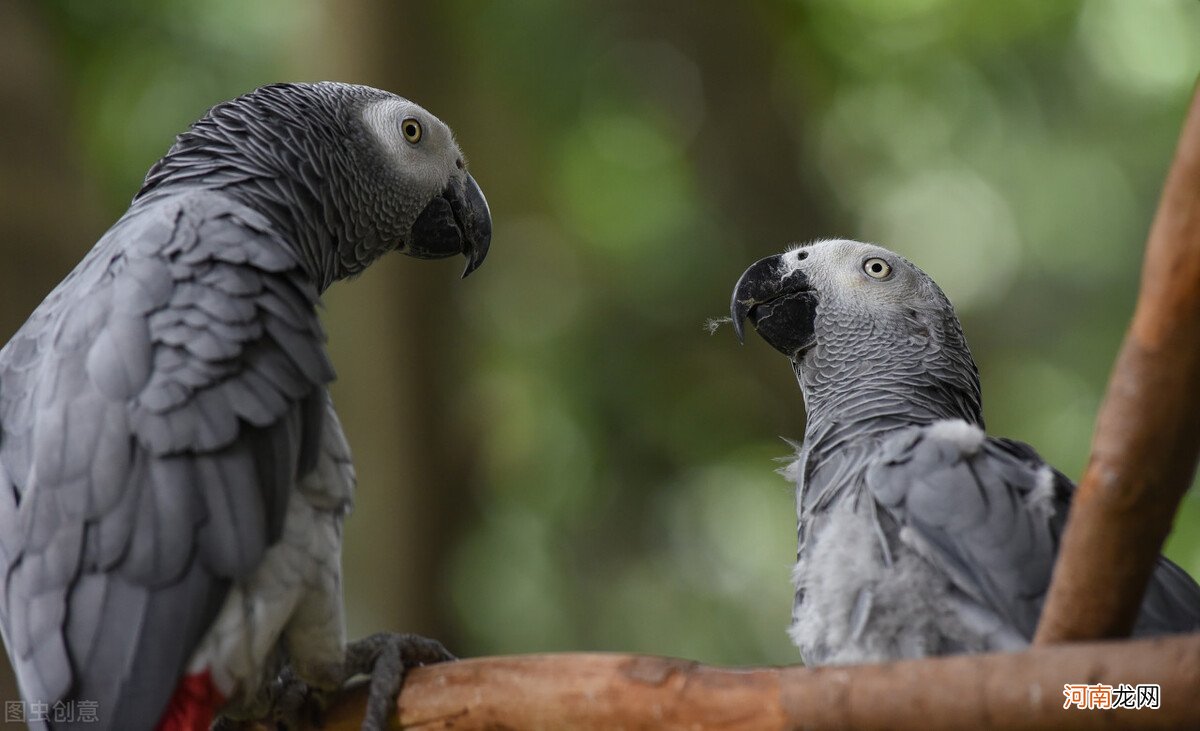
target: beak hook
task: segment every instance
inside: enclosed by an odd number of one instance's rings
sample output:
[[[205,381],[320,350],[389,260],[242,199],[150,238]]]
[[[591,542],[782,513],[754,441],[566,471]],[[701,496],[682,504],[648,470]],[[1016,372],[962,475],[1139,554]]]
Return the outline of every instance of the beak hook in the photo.
[[[492,234],[492,220],[489,206],[481,188],[468,172],[465,176],[463,195],[464,207],[464,252],[467,262],[461,277],[465,279],[482,264],[489,250]]]
[[[744,345],[745,336],[744,331],[744,323],[751,309],[759,303],[751,290],[762,288],[758,281],[762,276],[762,263],[768,260],[764,259],[752,265],[744,271],[735,285],[731,298],[730,312],[734,333],[739,343]]]

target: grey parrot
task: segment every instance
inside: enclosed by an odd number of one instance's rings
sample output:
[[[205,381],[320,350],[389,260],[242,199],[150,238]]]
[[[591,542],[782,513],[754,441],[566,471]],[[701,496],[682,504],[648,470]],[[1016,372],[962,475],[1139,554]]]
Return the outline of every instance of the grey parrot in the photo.
[[[362,86],[326,82],[269,85],[211,108],[153,165],[127,211],[40,305],[0,353],[0,627],[28,709],[55,708],[49,727],[115,730],[207,728],[215,712],[259,714],[299,686],[334,690],[351,673],[374,671],[367,724],[382,725],[405,664],[448,658],[438,643],[409,635],[379,636],[346,648],[340,573],[341,525],[351,503],[354,479],[349,450],[326,389],[334,377],[317,312],[323,290],[393,250],[418,258],[467,257],[465,276],[483,262],[491,239],[491,212],[447,125],[418,105],[394,94]]]
[[[739,340],[747,317],[767,343],[790,358],[803,395],[806,413],[805,436],[785,474],[796,483],[798,543],[791,636],[807,665],[871,662],[946,654],[1023,648],[1032,640],[1075,486],[1024,443],[985,435],[978,373],[952,305],[930,277],[902,257],[877,246],[843,239],[808,244],[756,262],[743,273],[732,295],[731,314]],[[1134,631],[1138,636],[1200,629],[1200,588],[1182,569],[1160,556],[1146,593]]]

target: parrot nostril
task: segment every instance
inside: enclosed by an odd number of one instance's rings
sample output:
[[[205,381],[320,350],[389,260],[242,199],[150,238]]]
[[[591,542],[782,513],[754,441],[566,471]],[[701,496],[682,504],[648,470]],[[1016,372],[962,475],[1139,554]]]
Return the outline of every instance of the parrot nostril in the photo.
[[[803,260],[807,258],[808,256],[808,252],[806,251],[798,251],[797,256],[798,260]]]
[[[461,170],[465,169],[465,165],[463,160],[461,157],[456,159],[456,167],[460,170]]]

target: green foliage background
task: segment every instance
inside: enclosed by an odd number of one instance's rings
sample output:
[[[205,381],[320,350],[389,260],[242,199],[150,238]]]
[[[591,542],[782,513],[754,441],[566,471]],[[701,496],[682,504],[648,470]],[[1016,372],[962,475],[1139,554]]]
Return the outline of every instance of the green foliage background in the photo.
[[[1192,1],[815,0],[811,2],[444,2],[421,5],[338,0],[49,1],[33,6],[60,80],[67,135],[37,143],[72,151],[104,208],[95,235],[120,214],[146,170],[184,127],[212,104],[273,80],[330,78],[376,82],[424,103],[453,127],[493,207],[496,234],[487,266],[459,285],[456,264],[398,261],[363,285],[418,266],[438,281],[436,298],[402,317],[433,317],[448,333],[430,343],[432,363],[453,381],[434,404],[452,444],[444,459],[471,465],[452,480],[430,475],[412,488],[453,496],[431,539],[387,555],[359,536],[395,524],[396,514],[380,509],[391,478],[360,463],[358,510],[348,523],[347,588],[352,636],[380,629],[416,629],[442,635],[459,655],[585,649],[642,651],[723,663],[791,663],[799,659],[784,634],[790,611],[789,573],[795,549],[793,496],[774,469],[804,425],[801,399],[785,361],[754,337],[739,348],[727,327],[710,337],[703,322],[725,313],[732,284],[745,266],[794,240],[840,236],[876,241],[909,256],[938,280],[957,306],[980,366],[990,431],[1030,442],[1068,475],[1082,473],[1094,416],[1136,292],[1143,241],[1200,62],[1200,3]],[[338,401],[371,401],[350,376],[392,332],[361,332],[359,311],[342,299],[356,281],[331,291],[326,320],[340,373]],[[1167,553],[1200,575],[1200,498],[1187,498]],[[364,409],[346,419],[353,446],[390,443],[388,415]],[[413,563],[435,568],[396,601],[376,596]],[[384,68],[363,49],[394,41]],[[49,288],[67,269],[29,271]],[[27,240],[0,242],[0,255],[18,256]],[[425,609],[416,627],[399,625],[413,606]],[[73,242],[68,262],[81,256],[95,236]],[[13,328],[36,302],[13,303]],[[365,17],[375,40],[356,43]]]

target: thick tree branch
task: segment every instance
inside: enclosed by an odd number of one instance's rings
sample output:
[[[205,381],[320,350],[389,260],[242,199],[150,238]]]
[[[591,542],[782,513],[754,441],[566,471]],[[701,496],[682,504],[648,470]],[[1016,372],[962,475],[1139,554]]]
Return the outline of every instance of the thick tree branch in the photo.
[[[1054,646],[1021,653],[955,657],[854,667],[721,669],[675,659],[617,654],[534,655],[475,659],[412,670],[401,695],[396,728],[435,730],[536,729],[596,731],[612,729],[715,730],[828,729],[949,730],[994,728],[1015,729],[1200,728],[1200,704],[1195,703],[1195,690],[1200,687],[1200,634],[1147,640]],[[1064,683],[1160,683],[1162,708],[1112,711],[1064,709]],[[324,731],[358,731],[365,705],[365,689],[344,694],[330,710]]]
[[[1200,89],[1196,90],[1149,236],[1139,296],[1131,327],[1121,348],[1097,422],[1089,464],[1076,493],[1036,638],[1035,644],[1127,636],[1133,625],[1150,572],[1169,530],[1177,505],[1193,479],[1200,442],[1200,270]]]

